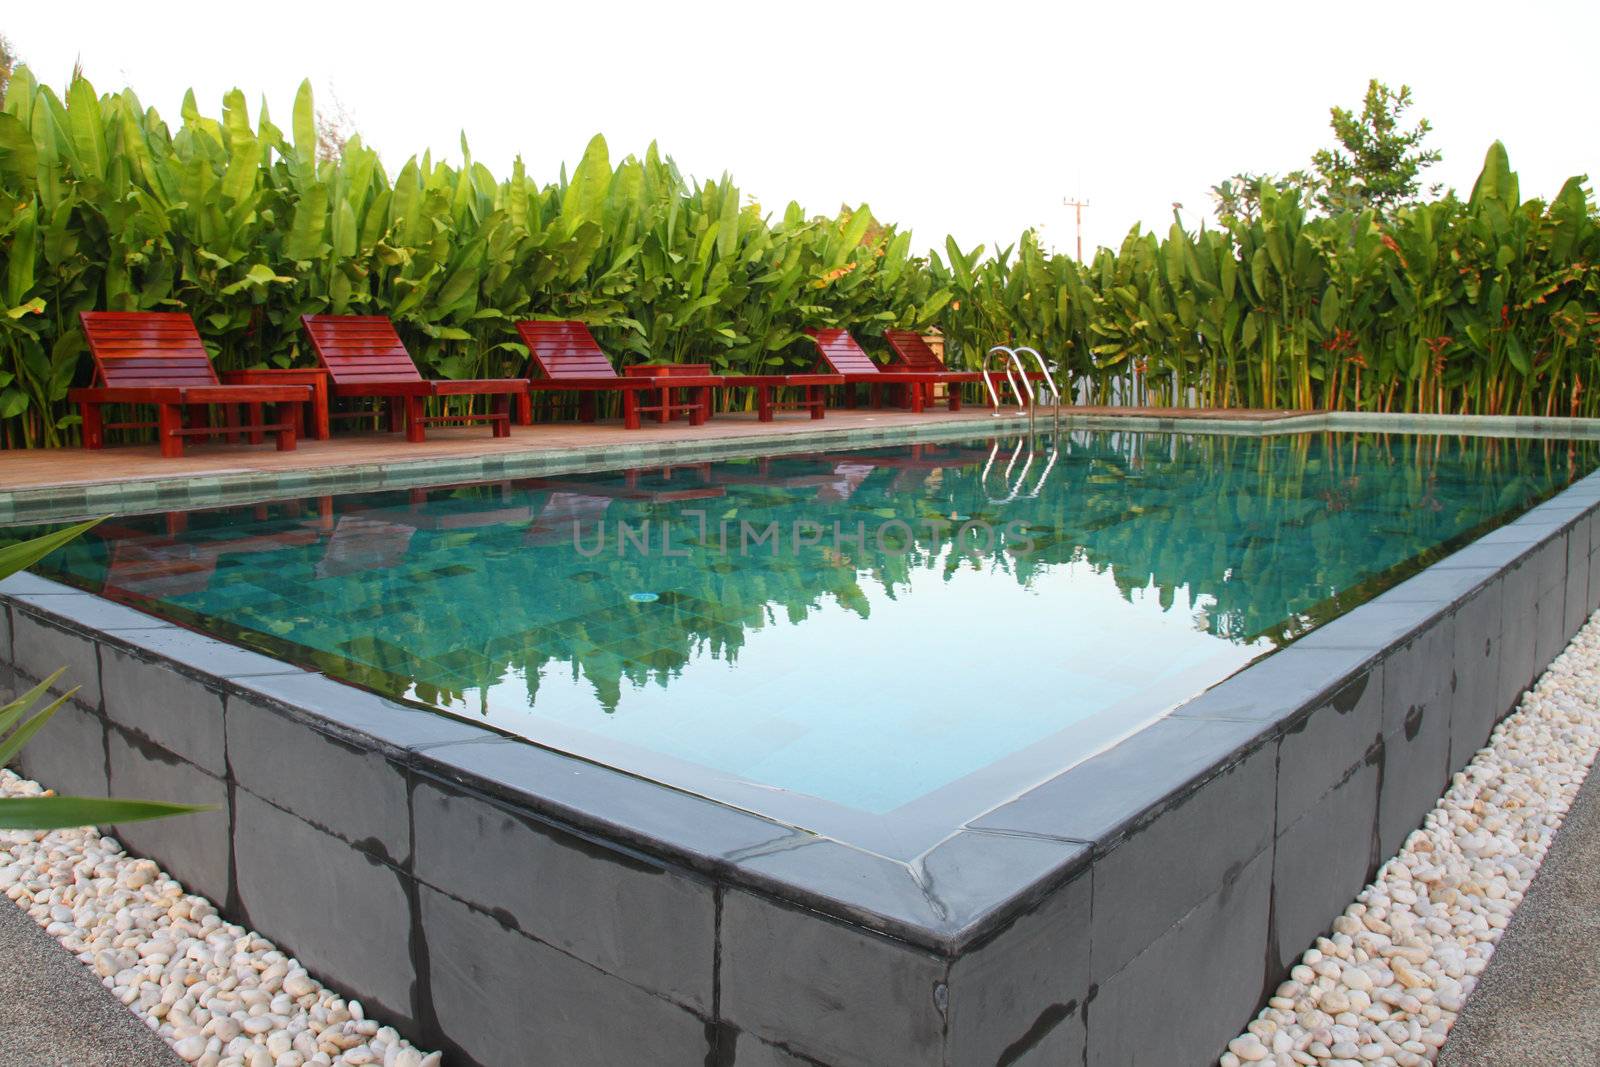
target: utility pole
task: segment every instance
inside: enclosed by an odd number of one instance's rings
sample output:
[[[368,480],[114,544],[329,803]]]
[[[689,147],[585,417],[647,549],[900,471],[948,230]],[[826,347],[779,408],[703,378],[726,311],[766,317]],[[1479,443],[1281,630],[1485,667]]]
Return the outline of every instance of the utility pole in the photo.
[[[1089,201],[1067,197],[1063,201],[1064,206],[1074,207],[1075,216],[1076,246],[1077,258],[1080,264],[1083,260],[1082,231],[1082,209],[1091,205]]]

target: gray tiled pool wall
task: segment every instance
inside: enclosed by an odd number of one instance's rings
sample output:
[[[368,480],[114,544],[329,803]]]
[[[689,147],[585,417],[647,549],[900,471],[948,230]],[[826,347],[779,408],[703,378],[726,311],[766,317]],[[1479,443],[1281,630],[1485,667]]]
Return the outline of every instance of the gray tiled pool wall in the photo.
[[[301,958],[312,971],[463,1064],[1197,1064],[1213,1061],[1294,959],[1397,848],[1504,714],[1600,601],[1600,569],[1594,569],[1600,476],[1591,476],[1522,517],[1200,696],[1149,728],[973,822],[911,870],[769,821],[377,697],[64,586],[23,575],[0,585],[0,682],[10,689],[64,666],[79,693],[25,751],[21,769],[60,791],[212,803],[214,813],[119,828],[118,837]]]

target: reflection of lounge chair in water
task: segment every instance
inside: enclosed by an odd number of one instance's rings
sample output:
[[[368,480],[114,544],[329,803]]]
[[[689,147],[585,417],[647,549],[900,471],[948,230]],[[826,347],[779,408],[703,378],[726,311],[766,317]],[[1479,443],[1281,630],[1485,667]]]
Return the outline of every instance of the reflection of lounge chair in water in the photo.
[[[162,598],[199,592],[208,588],[214,576],[218,560],[225,555],[266,552],[314,544],[319,536],[314,529],[289,530],[270,535],[249,535],[230,539],[182,540],[172,537],[154,535],[131,527],[106,525],[99,528],[95,534],[105,539],[109,555],[104,591],[139,598]]]
[[[524,545],[538,547],[571,544],[580,538],[586,545],[594,540],[593,528],[601,523],[614,498],[609,496],[597,496],[579,492],[556,491],[551,493],[546,503],[528,527],[524,539]]]
[[[842,462],[835,465],[833,477],[824,484],[816,498],[819,502],[834,502],[848,500],[877,469],[876,464],[853,462]]]
[[[362,572],[392,567],[405,560],[411,539],[418,528],[414,525],[388,521],[361,514],[345,514],[337,519],[321,559],[316,566],[315,573],[318,578],[339,577]]]

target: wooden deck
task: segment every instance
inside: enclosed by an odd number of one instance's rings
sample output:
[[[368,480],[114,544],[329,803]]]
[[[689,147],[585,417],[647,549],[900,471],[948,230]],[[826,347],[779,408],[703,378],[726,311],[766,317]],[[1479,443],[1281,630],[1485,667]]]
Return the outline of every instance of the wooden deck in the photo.
[[[931,424],[970,424],[976,433],[995,421],[988,408],[970,408],[954,414],[941,409],[914,414],[899,410],[831,409],[821,422],[801,416],[780,417],[771,423],[759,423],[753,413],[720,414],[699,427],[680,420],[666,425],[647,422],[640,430],[628,431],[618,421],[593,423],[564,422],[513,427],[510,438],[495,438],[483,427],[445,427],[430,429],[426,442],[410,444],[401,433],[344,433],[325,441],[302,440],[294,451],[278,453],[270,442],[259,445],[193,443],[182,458],[162,458],[157,446],[110,446],[94,452],[79,448],[0,451],[0,493],[7,491],[239,473],[277,473],[340,467],[379,466],[392,462],[612,448],[656,442],[748,438],[758,447],[762,437],[791,439],[821,432]],[[1287,411],[1073,407],[1070,415],[1267,422],[1304,413]]]

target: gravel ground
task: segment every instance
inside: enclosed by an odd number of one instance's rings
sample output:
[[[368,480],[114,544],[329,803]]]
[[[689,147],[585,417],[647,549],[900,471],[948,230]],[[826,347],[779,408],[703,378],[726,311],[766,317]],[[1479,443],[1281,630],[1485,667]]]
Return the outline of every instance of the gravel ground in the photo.
[[[104,990],[94,976],[18,908],[0,907],[0,982],[0,1067],[179,1067],[182,1063],[167,1045]]]
[[[1600,1063],[1600,774],[1591,774],[1557,835],[1538,876],[1507,929],[1472,998],[1467,1001],[1438,1060],[1440,1067],[1570,1067],[1577,1063]]]
[[[1413,1067],[1438,1061],[1439,1052],[1530,885],[1600,748],[1600,618],[1599,614],[1591,619],[1464,770],[1402,849],[1302,958],[1262,1012],[1220,1057],[1222,1067],[1258,1062],[1284,1067],[1300,1064],[1333,1067]],[[1563,1065],[1600,1063],[1593,1046],[1574,1042],[1577,1033],[1556,1033],[1539,1051],[1497,1060],[1471,1057],[1473,1067],[1520,1066],[1547,1052]],[[1596,929],[1593,847],[1584,859],[1589,877],[1575,871],[1571,883],[1577,908],[1588,900],[1587,930]],[[1486,1007],[1546,964],[1536,949],[1484,998]],[[1558,912],[1536,913],[1529,926],[1562,921]]]

